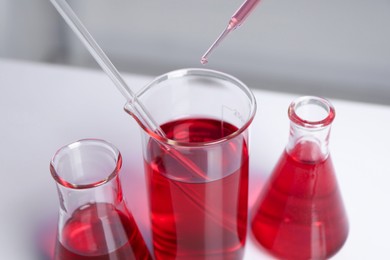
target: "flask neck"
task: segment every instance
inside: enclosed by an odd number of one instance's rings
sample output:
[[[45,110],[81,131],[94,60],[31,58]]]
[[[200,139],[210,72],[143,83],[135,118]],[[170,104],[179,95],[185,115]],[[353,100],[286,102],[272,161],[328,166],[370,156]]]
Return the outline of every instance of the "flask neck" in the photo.
[[[330,102],[322,98],[310,96],[305,96],[293,101],[290,106],[288,112],[290,120],[290,133],[288,143],[286,147],[286,152],[297,161],[309,163],[315,163],[325,160],[329,154],[329,149],[328,147],[331,125],[335,116],[335,111]]]
[[[52,175],[56,182],[60,205],[60,213],[64,215],[69,215],[81,207],[96,203],[103,203],[110,204],[114,206],[119,206],[123,203],[123,198],[119,176],[119,172],[122,164],[122,158],[120,152],[112,145],[102,140],[90,139],[84,139],[61,148],[55,155],[50,164],[50,168]]]
[[[74,212],[88,205],[99,204],[108,204],[117,209],[122,210],[126,210],[126,208],[120,183],[117,175],[107,182],[103,184],[93,187],[79,189],[72,187],[67,187],[57,183],[57,190],[59,198],[60,206],[60,213],[63,217],[67,218],[71,216]]]
[[[290,134],[288,142],[286,149],[287,153],[294,157],[297,161],[312,162],[317,162],[325,160],[329,154],[329,150],[328,146],[330,131],[330,127],[319,129],[314,130],[312,129],[308,129],[298,126],[291,122],[290,129]]]

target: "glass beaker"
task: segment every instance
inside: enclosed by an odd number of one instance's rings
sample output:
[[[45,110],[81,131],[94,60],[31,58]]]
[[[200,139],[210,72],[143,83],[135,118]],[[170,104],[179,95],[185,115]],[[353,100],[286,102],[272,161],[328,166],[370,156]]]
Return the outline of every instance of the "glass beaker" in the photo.
[[[329,151],[328,144],[332,122],[335,116],[335,110],[330,102],[322,98],[310,96],[306,96],[297,99],[291,103],[288,112],[290,120],[290,136],[285,150],[274,169],[259,198],[258,203],[253,215],[252,226],[252,232],[259,243],[275,255],[283,259],[327,259],[336,253],[343,245],[347,238],[349,226],[347,217],[340,193]]]
[[[126,206],[119,177],[122,161],[120,152],[111,144],[105,141],[96,139],[84,139],[63,147],[57,151],[50,163],[50,171],[56,182],[60,205],[58,227],[57,240],[54,259],[59,260],[83,260],[87,259],[100,260],[123,259],[152,259],[137,226]]]
[[[239,259],[243,257],[247,228],[248,170],[248,128],[255,114],[256,104],[253,94],[243,83],[229,75],[212,70],[200,69],[183,69],[168,73],[157,78],[138,93],[137,97],[153,117],[164,132],[166,137],[157,135],[154,129],[149,129],[133,114],[131,105],[127,104],[124,109],[135,118],[143,129],[143,148],[145,172],[148,185],[154,254],[157,259]]]

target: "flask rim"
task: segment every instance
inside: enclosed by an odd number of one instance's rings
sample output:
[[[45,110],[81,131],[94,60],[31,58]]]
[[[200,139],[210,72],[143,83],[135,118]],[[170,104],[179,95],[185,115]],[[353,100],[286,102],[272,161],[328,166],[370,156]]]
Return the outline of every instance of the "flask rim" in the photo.
[[[291,121],[297,125],[307,128],[316,129],[323,128],[330,125],[333,121],[335,117],[335,110],[333,106],[330,101],[324,98],[315,96],[303,96],[294,100],[290,105],[288,109],[288,115]],[[309,105],[313,105],[323,110],[326,114],[320,117],[318,115],[314,115],[319,119],[312,119],[307,118],[299,113],[298,110],[304,106],[308,106]]]
[[[97,187],[105,184],[109,182],[116,177],[117,177],[122,166],[122,157],[120,151],[112,144],[104,140],[100,139],[90,138],[81,139],[64,146],[57,150],[50,162],[50,172],[56,183],[67,188],[74,189],[87,189]],[[64,177],[59,171],[57,166],[64,156],[83,147],[84,146],[89,146],[97,148],[97,147],[101,148],[104,153],[110,154],[110,155],[114,161],[114,164],[112,170],[108,171],[106,175],[101,177],[102,178],[97,178],[93,181],[81,184]]]

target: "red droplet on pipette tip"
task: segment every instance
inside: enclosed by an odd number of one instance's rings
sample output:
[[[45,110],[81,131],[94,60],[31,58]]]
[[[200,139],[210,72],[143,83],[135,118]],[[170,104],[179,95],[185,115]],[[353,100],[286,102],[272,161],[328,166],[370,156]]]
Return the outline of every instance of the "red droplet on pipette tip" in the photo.
[[[203,57],[202,57],[200,61],[202,65],[203,64],[204,65],[208,63],[208,62],[207,58]]]

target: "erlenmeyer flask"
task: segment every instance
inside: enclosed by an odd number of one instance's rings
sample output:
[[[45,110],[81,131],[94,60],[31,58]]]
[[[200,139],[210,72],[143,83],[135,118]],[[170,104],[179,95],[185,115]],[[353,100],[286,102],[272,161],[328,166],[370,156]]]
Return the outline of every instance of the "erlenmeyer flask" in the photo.
[[[347,238],[349,228],[348,221],[340,193],[328,148],[328,142],[332,122],[335,116],[335,111],[333,107],[327,100],[316,97],[307,96],[299,98],[291,103],[288,112],[290,120],[290,134],[288,143],[285,150],[276,166],[259,198],[253,215],[252,226],[252,232],[259,243],[273,254],[282,259],[326,259],[335,254],[343,245]]]
[[[122,161],[120,152],[112,145],[102,140],[90,139],[84,139],[61,148],[54,156],[50,165],[51,174],[56,181],[60,204],[57,240],[54,259],[59,260],[80,260],[91,259],[95,260],[126,259],[152,259],[132,216],[126,206],[122,193],[120,180],[118,175],[120,170]]]

